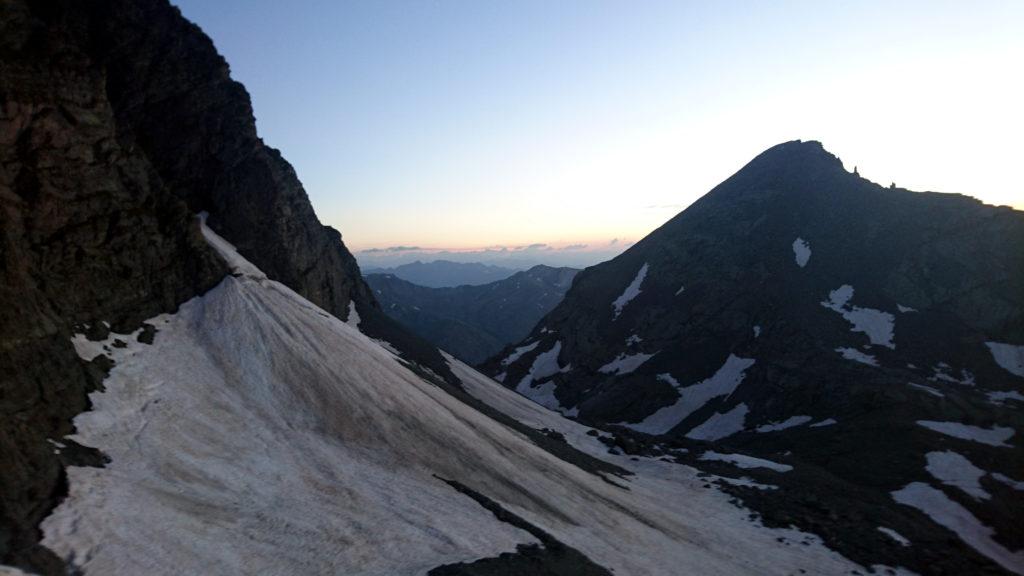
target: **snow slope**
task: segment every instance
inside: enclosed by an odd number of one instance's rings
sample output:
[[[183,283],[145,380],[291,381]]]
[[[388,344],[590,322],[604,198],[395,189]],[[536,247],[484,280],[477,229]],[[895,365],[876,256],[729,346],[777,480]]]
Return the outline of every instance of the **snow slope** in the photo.
[[[535,540],[529,533],[497,520],[495,516],[436,477],[455,480],[492,499],[618,574],[790,574],[801,568],[819,574],[844,574],[857,567],[803,533],[763,528],[716,490],[707,490],[692,468],[646,459],[629,463],[638,475],[610,482],[541,450],[528,439],[413,374],[388,350],[259,272],[204,226],[204,233],[238,273],[174,313],[150,320],[160,330],[151,346],[122,335],[111,335],[129,343],[123,349],[75,339],[80,355],[108,354],[116,363],[101,393],[92,393],[93,410],[76,417],[77,441],[103,450],[112,460],[106,468],[69,468],[69,496],[42,525],[45,544],[89,574],[208,574],[212,573],[335,574],[421,574],[440,564],[494,556]],[[544,409],[456,361],[450,363],[471,394],[531,426],[560,430],[575,447],[608,457],[603,446],[581,426]],[[808,546],[787,546],[776,538],[811,540]]]

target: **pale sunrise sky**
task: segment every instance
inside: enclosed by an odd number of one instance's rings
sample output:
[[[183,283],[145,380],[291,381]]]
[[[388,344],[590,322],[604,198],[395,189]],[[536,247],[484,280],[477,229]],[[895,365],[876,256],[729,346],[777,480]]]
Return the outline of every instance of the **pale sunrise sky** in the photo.
[[[641,238],[769,146],[792,139],[817,140],[868,179],[912,189],[967,193],[990,203],[1024,207],[1024,188],[1019,168],[1024,160],[1024,2],[881,2],[485,1],[366,1],[174,0],[212,39],[251,94],[260,135],[294,165],[321,220],[339,229],[352,251],[402,245],[441,249],[475,249],[498,246],[587,244],[589,250]]]

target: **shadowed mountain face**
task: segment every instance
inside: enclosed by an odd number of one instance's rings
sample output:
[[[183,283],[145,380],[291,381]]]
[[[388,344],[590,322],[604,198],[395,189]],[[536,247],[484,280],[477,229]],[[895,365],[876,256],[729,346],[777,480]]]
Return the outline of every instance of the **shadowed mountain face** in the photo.
[[[431,262],[425,262],[417,261],[392,268],[383,268],[367,269],[366,274],[389,274],[416,285],[433,288],[454,287],[466,285],[481,285],[505,279],[516,273],[514,269],[480,263],[466,263],[443,260],[436,260]]]
[[[429,288],[417,285],[391,274],[367,274],[366,280],[386,314],[433,344],[470,364],[476,364],[492,356],[506,346],[525,337],[541,318],[560,302],[578,271],[570,268],[555,268],[539,265],[527,271],[519,272],[506,279],[477,286],[466,285],[443,288]]]
[[[248,93],[230,78],[228,66],[205,35],[165,0],[53,1],[14,1],[0,2],[0,297],[0,471],[0,563],[30,565],[43,572],[63,572],[62,563],[39,545],[36,526],[64,492],[64,466],[103,463],[96,451],[64,449],[58,456],[49,441],[72,432],[70,418],[88,407],[87,393],[97,388],[110,364],[101,359],[87,365],[79,361],[70,343],[71,332],[89,325],[91,337],[104,338],[109,329],[128,334],[145,320],[213,287],[228,271],[201,239],[193,214],[208,211],[210,224],[271,276],[342,319],[359,310],[362,331],[391,342],[407,358],[454,382],[454,377],[436,349],[404,331],[380,311],[337,231],[320,224],[291,166],[257,136]]]
[[[819,525],[829,541],[853,557],[888,538],[874,528],[889,525],[915,542],[914,553],[930,563],[909,565],[926,573],[999,570],[990,559],[930,520],[923,505],[896,505],[905,486],[941,490],[935,499],[950,498],[993,529],[1008,550],[1024,547],[1024,539],[1014,520],[1022,512],[1020,491],[999,478],[1023,479],[1024,455],[1024,213],[1004,207],[991,207],[964,196],[886,189],[850,173],[818,143],[796,141],[772,147],[690,207],[617,258],[580,272],[566,297],[523,341],[483,365],[488,373],[526,395],[588,423],[620,427],[624,434],[659,436],[724,452],[736,450],[793,465],[778,491],[742,490],[769,522]],[[940,461],[955,460],[971,476],[975,467],[988,498],[973,498],[943,483]],[[944,550],[952,542],[963,563]]]

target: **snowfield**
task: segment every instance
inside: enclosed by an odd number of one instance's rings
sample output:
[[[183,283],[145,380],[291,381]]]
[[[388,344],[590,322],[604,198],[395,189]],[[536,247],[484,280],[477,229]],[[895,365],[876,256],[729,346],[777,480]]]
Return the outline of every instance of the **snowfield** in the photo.
[[[802,268],[806,266],[811,256],[811,251],[809,243],[801,238],[798,238],[793,242],[792,247],[796,264]]]
[[[778,575],[795,573],[844,574],[861,569],[803,532],[765,528],[716,489],[705,489],[694,468],[653,460],[611,456],[587,428],[540,407],[450,357],[449,361],[468,393],[529,426],[560,431],[571,445],[637,472],[612,483],[541,450],[525,436],[468,406],[403,366],[394,354],[278,283],[267,279],[208,229],[203,232],[240,275],[183,304],[176,313],[150,320],[160,330],[151,346],[122,335],[126,348],[108,348],[77,338],[78,352],[86,358],[108,353],[116,362],[103,391],[92,394],[93,410],[77,416],[75,440],[102,450],[112,459],[107,468],[68,468],[69,496],[43,523],[44,543],[88,574],[421,574],[440,564],[490,557],[536,541],[529,533],[506,523],[438,478],[453,479],[492,499],[619,575]],[[803,546],[787,546],[786,539],[808,543]]]
[[[1010,447],[1006,442],[1015,435],[1015,430],[1009,427],[993,426],[989,429],[955,422],[948,422],[917,420],[917,424],[926,428],[953,437],[999,447]]]
[[[965,508],[958,503],[952,500],[941,491],[921,482],[914,482],[892,493],[894,500],[899,503],[919,509],[939,524],[958,535],[964,542],[1010,571],[1019,574],[1024,574],[1024,551],[1010,552],[993,538],[994,530],[984,525]]]
[[[989,349],[996,363],[1001,367],[1012,374],[1024,378],[1024,345],[1017,345],[995,342],[985,342],[986,345]]]
[[[641,287],[648,271],[648,263],[642,265],[633,281],[627,286],[622,294],[611,303],[614,311],[613,320],[618,318],[621,313],[623,308],[641,292]]]
[[[854,294],[854,288],[849,285],[844,285],[830,292],[828,300],[821,302],[821,305],[838,313],[853,326],[850,331],[864,333],[868,337],[871,344],[896,349],[893,342],[894,316],[890,313],[879,310],[854,306],[849,303]]]
[[[598,369],[599,372],[608,374],[621,375],[631,373],[656,354],[636,353],[630,354],[623,352],[610,362],[604,365]]]
[[[714,398],[732,394],[745,377],[745,371],[756,363],[754,359],[741,358],[730,354],[723,365],[708,379],[684,388],[669,374],[660,374],[657,378],[671,384],[679,393],[679,398],[675,403],[661,408],[649,415],[639,423],[621,423],[619,424],[638,431],[650,434],[665,434],[681,423],[687,417],[698,410]]]

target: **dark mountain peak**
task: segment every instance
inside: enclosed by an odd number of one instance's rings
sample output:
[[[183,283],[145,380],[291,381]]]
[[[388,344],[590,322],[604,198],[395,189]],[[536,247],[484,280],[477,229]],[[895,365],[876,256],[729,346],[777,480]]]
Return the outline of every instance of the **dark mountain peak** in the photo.
[[[1024,350],[1024,213],[985,205],[959,195],[915,192],[879,186],[849,171],[818,142],[793,141],[771,147],[680,214],[617,257],[580,272],[563,299],[524,339],[482,365],[490,374],[527,397],[585,422],[689,442],[768,459],[787,457],[794,465],[772,489],[744,499],[773,522],[791,522],[793,515],[774,516],[797,495],[821,502],[826,513],[810,512],[829,534],[857,534],[856,538],[829,542],[854,557],[863,552],[847,544],[875,537],[878,525],[850,520],[860,515],[883,514],[935,562],[908,564],[922,573],[969,571],[966,564],[987,562],[965,545],[924,545],[937,526],[893,507],[893,492],[926,475],[925,460],[943,450],[948,438],[929,432],[922,422],[1024,431],[1024,418],[999,399],[1020,396],[1021,373],[1007,358]],[[969,441],[958,448],[993,474],[1007,475],[1006,463],[1022,461],[1021,449]],[[1006,494],[970,511],[1002,536],[1017,534],[1005,511]]]
[[[819,141],[805,141],[796,140],[772,146],[758,155],[736,173],[713,190],[708,196],[717,196],[724,190],[729,190],[731,195],[748,191],[778,191],[803,192],[809,185],[834,190],[838,187],[847,188],[868,183],[857,175],[847,171],[838,157],[827,151]]]

